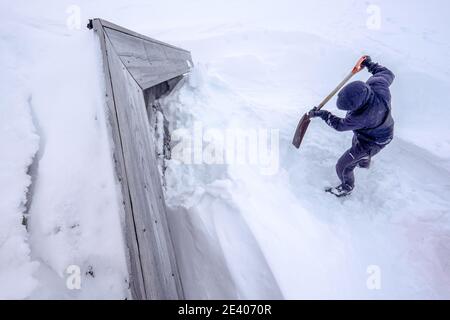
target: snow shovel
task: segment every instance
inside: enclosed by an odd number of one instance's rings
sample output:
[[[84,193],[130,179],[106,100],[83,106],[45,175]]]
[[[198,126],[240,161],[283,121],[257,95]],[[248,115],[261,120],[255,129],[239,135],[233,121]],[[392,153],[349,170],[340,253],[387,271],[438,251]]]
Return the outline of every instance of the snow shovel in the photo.
[[[364,56],[359,59],[357,63],[352,70],[342,81],[317,107],[318,111],[339,91],[352,77],[363,69],[362,63],[366,58],[368,56]],[[292,143],[297,149],[299,148],[309,125],[311,120],[306,112],[298,123]]]

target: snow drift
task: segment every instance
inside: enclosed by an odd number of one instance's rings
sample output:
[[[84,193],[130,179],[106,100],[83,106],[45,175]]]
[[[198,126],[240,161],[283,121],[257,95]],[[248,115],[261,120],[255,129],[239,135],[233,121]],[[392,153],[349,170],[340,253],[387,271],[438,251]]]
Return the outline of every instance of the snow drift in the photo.
[[[278,133],[278,144],[266,143],[279,153],[271,175],[261,173],[261,163],[185,164],[173,157],[166,171],[166,200],[171,209],[170,219],[186,292],[189,298],[450,298],[449,221],[450,142],[448,129],[450,68],[441,60],[449,55],[447,1],[379,1],[375,7],[359,1],[343,0],[332,4],[326,1],[260,1],[194,2],[172,1],[152,3],[139,0],[84,2],[79,3],[82,20],[97,15],[134,30],[190,50],[197,68],[187,85],[163,103],[173,131],[184,136],[193,136],[196,125],[201,124],[204,147],[219,143],[229,128]],[[86,30],[67,30],[68,1],[49,2],[45,11],[24,0],[11,6],[1,2],[1,94],[1,140],[0,263],[0,297],[124,298],[127,294],[125,259],[120,224],[120,200],[117,196],[104,121],[100,59],[96,38]],[[320,121],[312,122],[300,153],[289,145],[299,117],[335,86],[362,53],[394,70],[397,77],[392,89],[396,139],[374,159],[373,169],[356,171],[357,188],[351,198],[341,201],[323,194],[323,186],[336,183],[334,163],[350,144],[352,134],[337,134]],[[83,271],[86,285],[81,291],[67,291],[63,274],[67,263],[94,266],[95,278]],[[31,205],[29,234],[21,224],[26,192],[32,178],[26,172],[33,159],[39,159],[34,195]],[[370,19],[379,12],[381,25],[373,24]],[[332,100],[326,108],[340,115]],[[370,283],[373,275],[380,276],[378,283]],[[368,74],[361,73],[358,78],[364,80]]]

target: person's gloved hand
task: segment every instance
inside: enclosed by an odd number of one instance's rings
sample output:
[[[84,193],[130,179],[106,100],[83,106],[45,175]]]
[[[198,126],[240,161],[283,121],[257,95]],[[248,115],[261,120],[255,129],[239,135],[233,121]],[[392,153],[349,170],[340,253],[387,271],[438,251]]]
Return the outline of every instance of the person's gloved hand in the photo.
[[[372,60],[370,56],[366,56],[366,59],[360,64],[364,67],[368,68],[373,64]]]
[[[327,120],[329,115],[329,111],[323,110],[319,110],[317,109],[319,108],[315,107],[308,112],[308,117],[310,118],[319,117],[323,119],[323,120]]]

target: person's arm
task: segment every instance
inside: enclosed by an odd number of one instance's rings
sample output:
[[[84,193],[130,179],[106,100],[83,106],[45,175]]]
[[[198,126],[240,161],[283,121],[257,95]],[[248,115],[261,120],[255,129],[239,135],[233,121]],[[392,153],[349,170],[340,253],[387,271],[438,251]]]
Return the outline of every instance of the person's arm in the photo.
[[[373,76],[369,78],[367,82],[368,84],[372,84],[376,83],[379,84],[383,84],[389,87],[392,83],[394,80],[395,76],[392,71],[385,67],[377,63],[372,62],[371,58],[367,56],[366,60],[363,61],[362,65],[366,67],[367,67],[368,71],[373,74]]]
[[[321,118],[331,127],[338,131],[351,131],[360,129],[364,128],[364,124],[362,120],[356,117],[349,115],[344,118],[338,117],[325,110],[318,110],[312,109],[308,114],[310,118],[317,117]]]

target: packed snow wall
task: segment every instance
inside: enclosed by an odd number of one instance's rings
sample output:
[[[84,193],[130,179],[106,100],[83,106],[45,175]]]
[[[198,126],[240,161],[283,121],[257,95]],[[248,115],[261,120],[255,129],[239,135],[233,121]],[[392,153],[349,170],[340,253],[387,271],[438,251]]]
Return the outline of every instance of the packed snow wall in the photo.
[[[152,104],[160,95],[169,93],[190,70],[192,63],[190,52],[155,40],[123,28],[101,19],[92,19],[88,26],[98,34],[102,49],[108,119],[112,141],[114,146],[113,153],[117,178],[121,185],[127,246],[129,251],[130,286],[132,297],[136,299],[174,299],[185,298],[179,274],[166,214],[166,209],[158,165],[158,159],[154,136]]]

